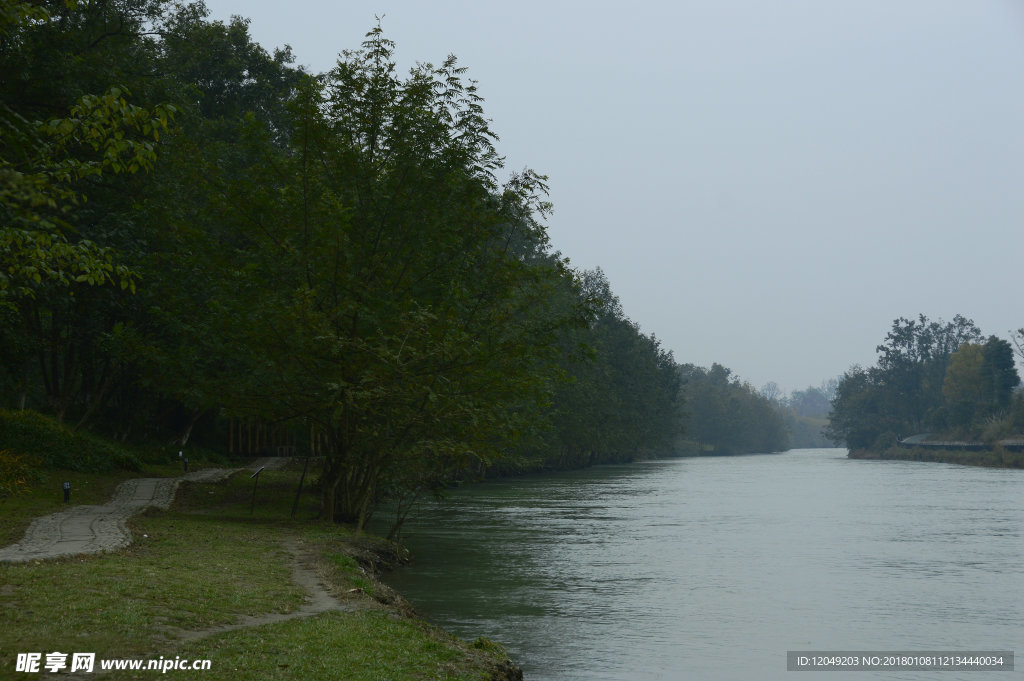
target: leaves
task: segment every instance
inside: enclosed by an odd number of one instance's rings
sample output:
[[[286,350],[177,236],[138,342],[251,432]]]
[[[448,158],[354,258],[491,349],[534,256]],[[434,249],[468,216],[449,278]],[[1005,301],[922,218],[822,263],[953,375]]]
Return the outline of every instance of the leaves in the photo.
[[[973,321],[957,314],[951,322],[931,322],[922,314],[915,320],[896,318],[884,343],[877,348],[880,356],[877,366],[867,369],[855,368],[843,376],[837,389],[829,426],[830,437],[853,448],[886,448],[896,443],[896,438],[932,431],[959,431],[977,430],[978,421],[1009,405],[1011,389],[1020,381],[1013,366],[1012,348],[1008,342],[992,337],[982,345],[980,331]]]

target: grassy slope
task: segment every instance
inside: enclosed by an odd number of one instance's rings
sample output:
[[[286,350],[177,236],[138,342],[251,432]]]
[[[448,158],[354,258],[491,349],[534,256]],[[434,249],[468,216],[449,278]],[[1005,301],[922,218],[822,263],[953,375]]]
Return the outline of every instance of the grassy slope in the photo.
[[[239,616],[291,611],[301,606],[306,594],[291,581],[289,555],[281,544],[299,541],[312,550],[320,576],[339,594],[358,587],[366,592],[386,591],[350,554],[365,559],[368,542],[354,539],[344,528],[330,527],[312,521],[312,499],[307,497],[296,521],[289,518],[298,473],[269,471],[261,475],[254,515],[249,514],[252,483],[244,473],[217,485],[184,485],[174,506],[168,513],[152,510],[131,521],[135,544],[116,553],[23,564],[0,564],[0,679],[13,675],[16,652],[95,652],[98,658],[209,658],[213,669],[201,672],[169,671],[167,676],[215,681],[243,679],[350,679],[357,680],[489,679],[494,668],[505,664],[505,655],[486,644],[470,646],[393,608],[382,608],[369,595],[351,594],[373,607],[358,612],[333,612],[220,634],[181,644],[177,632],[236,622]],[[97,476],[90,481],[97,496],[123,478]],[[89,676],[114,679],[151,678],[155,671],[142,671]]]

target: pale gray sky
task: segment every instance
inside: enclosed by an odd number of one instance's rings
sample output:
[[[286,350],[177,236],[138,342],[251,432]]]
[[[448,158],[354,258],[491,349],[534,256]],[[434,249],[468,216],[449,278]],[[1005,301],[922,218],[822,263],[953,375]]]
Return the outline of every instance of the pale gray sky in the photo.
[[[1024,325],[1021,280],[1024,244],[1024,7],[1019,0],[683,0],[624,3],[521,0],[503,3],[394,0],[207,0],[215,20],[238,14],[251,19],[250,33],[267,49],[290,43],[299,63],[318,73],[332,67],[339,51],[357,48],[379,14],[403,68],[455,54],[478,84],[510,171],[530,167],[549,176],[555,212],[548,225],[552,243],[580,268],[602,267],[630,317],[662,340],[680,362],[722,363],[758,387],[773,379],[789,392],[840,374],[853,363],[875,364],[875,350],[897,316],[971,317],[985,333],[1002,336]]]

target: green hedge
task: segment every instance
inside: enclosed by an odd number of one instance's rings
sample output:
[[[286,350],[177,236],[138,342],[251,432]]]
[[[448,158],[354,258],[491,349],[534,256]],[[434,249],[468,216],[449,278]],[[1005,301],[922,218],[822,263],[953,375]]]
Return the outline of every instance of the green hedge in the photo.
[[[106,472],[118,469],[137,471],[142,467],[136,452],[104,439],[87,433],[73,431],[51,418],[32,411],[12,411],[0,410],[0,450],[5,450],[34,459],[44,468],[58,468],[84,472]]]

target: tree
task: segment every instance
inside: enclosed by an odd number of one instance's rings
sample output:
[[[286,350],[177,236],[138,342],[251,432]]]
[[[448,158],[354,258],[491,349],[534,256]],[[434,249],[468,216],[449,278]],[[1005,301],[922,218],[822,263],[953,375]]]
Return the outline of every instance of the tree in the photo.
[[[828,414],[831,406],[830,400],[820,388],[810,387],[804,390],[795,390],[791,393],[788,404],[793,411],[800,416],[811,417],[821,417]]]
[[[741,381],[727,367],[714,363],[710,369],[687,364],[679,368],[686,400],[687,418],[685,422],[687,437],[709,447],[717,454],[733,454],[780,451],[789,447],[784,418],[774,404],[748,384]]]
[[[54,4],[56,18],[47,7],[7,1],[0,12],[0,59],[6,74],[0,120],[4,133],[0,157],[0,300],[12,325],[4,335],[0,355],[24,406],[30,378],[29,359],[35,354],[50,406],[61,419],[77,394],[93,404],[107,382],[92,361],[96,344],[83,348],[80,339],[97,339],[95,327],[75,339],[65,322],[74,312],[98,297],[85,288],[110,285],[134,292],[137,274],[103,237],[104,215],[86,203],[86,191],[93,192],[104,180],[152,169],[161,133],[165,133],[175,108],[162,105],[146,108],[130,103],[127,88],[105,82],[102,94],[75,94],[73,99],[55,82],[37,78],[42,65],[52,62],[42,54],[42,45],[66,47],[54,38],[67,15],[93,9]],[[43,87],[50,87],[49,95],[36,100],[29,94]],[[36,117],[47,111],[61,112],[50,118]]]
[[[831,378],[822,382],[818,389],[829,403],[834,399],[838,388],[839,380],[838,378]]]
[[[288,153],[273,153],[274,135],[256,128],[247,132],[248,143],[269,153],[246,155],[252,160],[225,189],[215,220],[232,228],[228,268],[239,282],[224,312],[236,320],[238,342],[252,352],[253,367],[235,388],[230,411],[273,419],[303,418],[325,434],[330,445],[321,480],[325,517],[364,525],[380,495],[443,487],[454,476],[512,453],[517,436],[528,429],[550,394],[557,333],[572,318],[550,309],[550,293],[565,276],[561,262],[542,256],[546,237],[541,220],[548,211],[543,177],[526,170],[499,186],[494,175],[502,167],[474,84],[463,82],[464,69],[451,57],[439,67],[419,64],[404,81],[396,75],[391,43],[378,28],[368,34],[362,50],[345,53],[332,73],[304,79],[292,104],[294,131]]]
[[[994,410],[1001,410],[1009,406],[1014,389],[1020,384],[1020,378],[1016,369],[1012,348],[1010,343],[995,336],[990,336],[984,346],[984,385]]]
[[[195,424],[231,404],[239,376],[251,373],[258,361],[247,341],[239,336],[237,310],[255,304],[282,281],[247,281],[245,268],[236,266],[235,249],[245,249],[251,242],[238,227],[240,210],[225,201],[239,194],[235,184],[252,181],[251,169],[259,164],[287,163],[294,124],[289,109],[304,75],[292,66],[292,55],[287,49],[269,54],[249,37],[247,22],[235,16],[228,24],[206,20],[206,9],[200,5],[177,6],[162,22],[162,37],[154,58],[167,82],[161,86],[179,101],[176,131],[164,139],[160,166],[154,171],[149,189],[141,192],[133,212],[136,222],[130,234],[138,268],[145,278],[132,310],[117,328],[112,341],[117,357],[131,366],[134,380],[123,389],[132,393],[133,409],[118,414],[117,424],[172,430],[178,447],[188,442]],[[139,407],[148,400],[149,410]]]
[[[883,372],[876,368],[865,369],[855,365],[839,379],[826,433],[836,444],[843,444],[851,449],[886,448],[894,444],[904,425],[897,415],[891,410],[887,384],[883,381]]]
[[[880,354],[877,366],[880,371],[879,378],[886,386],[887,409],[892,409],[907,431],[919,432],[939,423],[932,418],[943,405],[942,387],[947,366],[952,355],[962,343],[980,341],[981,334],[974,322],[957,314],[952,322],[946,323],[941,320],[933,322],[921,313],[916,320],[896,319],[884,343],[875,349]]]
[[[604,273],[599,268],[580,273],[576,307],[586,312],[585,323],[568,330],[562,337],[562,367],[568,380],[557,386],[553,403],[554,434],[544,459],[547,465],[562,467],[626,461],[669,451],[681,425],[678,415],[679,381],[673,355],[662,348],[656,336],[644,334],[636,324],[626,316]]]
[[[761,394],[767,399],[772,402],[780,402],[783,398],[783,394],[781,389],[776,382],[770,381],[761,387]]]
[[[1019,382],[1013,364],[1012,349],[1007,342],[994,337],[982,342],[980,332],[973,322],[959,315],[951,323],[931,322],[921,314],[917,320],[897,319],[884,344],[878,347],[880,358],[877,366],[866,370],[855,367],[840,379],[830,416],[829,436],[854,449],[884,449],[894,445],[899,437],[931,431],[955,430],[960,433],[981,433],[981,421],[1009,405],[1012,389]]]
[[[990,387],[986,385],[987,376],[984,347],[974,343],[964,343],[952,357],[943,384],[943,392],[950,415],[949,424],[955,427],[966,426],[990,407],[992,394]]]

